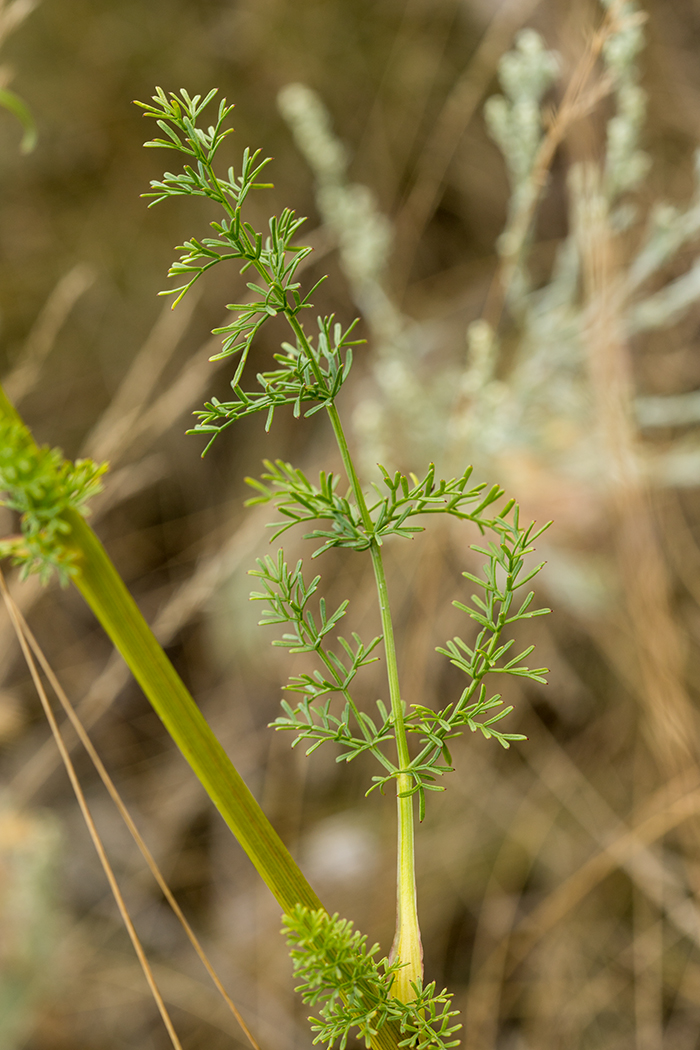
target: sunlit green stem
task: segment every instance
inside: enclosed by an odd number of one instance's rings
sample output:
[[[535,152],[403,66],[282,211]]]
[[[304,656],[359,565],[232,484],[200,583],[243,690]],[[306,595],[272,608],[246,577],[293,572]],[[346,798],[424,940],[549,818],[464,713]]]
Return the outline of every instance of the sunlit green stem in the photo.
[[[122,655],[170,734],[262,877],[284,910],[289,911],[298,901],[317,908],[320,902],[267,819],[225,752],[149,628],[97,537],[78,513],[69,511],[72,543],[79,554],[80,570],[73,581]]]
[[[402,772],[397,778],[398,842],[397,867],[397,924],[391,958],[405,964],[398,973],[392,993],[404,1003],[416,997],[412,985],[422,979],[423,972],[421,939],[418,919],[415,874],[414,815],[413,797],[408,795],[412,785],[411,775]],[[390,696],[399,768],[404,771],[410,766],[410,758],[401,697],[393,626],[381,548],[374,536],[370,548],[380,608]],[[344,465],[367,531],[371,533],[372,523],[335,404],[327,409]]]
[[[148,626],[96,535],[79,513],[68,509],[62,514],[71,531],[64,541],[76,554],[74,582],[130,668],[170,734],[255,866],[285,911],[290,911],[298,902],[312,908],[321,907],[320,902],[228,757]],[[0,387],[0,416],[22,421]]]

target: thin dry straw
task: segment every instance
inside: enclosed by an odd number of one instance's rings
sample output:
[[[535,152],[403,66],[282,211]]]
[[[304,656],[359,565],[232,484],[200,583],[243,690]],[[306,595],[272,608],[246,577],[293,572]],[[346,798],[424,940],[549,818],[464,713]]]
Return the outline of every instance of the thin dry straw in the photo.
[[[496,11],[467,67],[452,88],[436,120],[431,134],[419,158],[415,180],[399,214],[399,249],[396,253],[395,264],[401,269],[402,285],[407,280],[419,240],[438,204],[446,174],[470,122],[497,69],[499,59],[507,48],[515,32],[532,14],[541,0],[509,0]]]
[[[0,45],[4,42],[5,38],[19,26],[37,6],[38,0],[15,0],[9,4],[6,0],[0,3]]]
[[[599,794],[594,786],[560,746],[550,737],[547,746],[541,745],[534,755],[530,748],[524,750],[524,755],[538,779],[599,845],[605,849],[623,833],[627,825],[621,826],[619,817]],[[689,938],[700,946],[700,910],[688,894],[687,884],[673,862],[648,846],[622,859],[621,866],[633,882],[658,909],[665,912],[670,923],[675,926],[679,934]],[[683,793],[687,788],[700,786],[684,777],[663,786],[662,792],[673,798]],[[649,802],[655,806],[656,795]]]
[[[1,585],[4,593],[6,605],[14,609],[13,622],[19,624],[24,637],[33,651],[75,731],[88,754],[163,894],[174,912],[211,979],[246,1036],[254,1050],[260,1050],[259,1046],[224,987],[193,930],[173,895],[153,856],[134,823],[132,818],[83,725],[31,630],[7,592],[3,579]],[[60,753],[68,755],[64,744]]]
[[[135,356],[114,397],[84,441],[84,447],[95,460],[121,458],[124,452],[131,444],[133,439],[132,430],[142,417],[148,415],[145,406],[153,400],[154,392],[188,327],[200,297],[200,291],[195,288],[195,295],[184,302],[178,312],[174,314],[169,303],[164,307],[141,348]]]
[[[638,819],[607,846],[594,854],[581,865],[538,905],[514,926],[508,936],[516,939],[510,950],[510,960],[507,969],[508,975],[521,963],[540,940],[550,931],[607,876],[624,865],[627,860],[690,818],[695,817],[700,811],[700,790],[696,785],[675,799],[671,795],[666,784],[644,807]],[[679,785],[685,781],[680,775],[672,784]],[[689,897],[688,902],[680,902],[676,907],[680,909],[684,903],[693,904]],[[686,936],[693,936],[690,930],[684,931]]]
[[[25,342],[22,353],[14,369],[3,381],[4,388],[16,406],[34,389],[44,364],[55,346],[57,336],[77,302],[94,282],[96,276],[92,268],[84,264],[78,264],[60,279],[46,301]]]
[[[11,598],[3,575],[0,571],[0,589],[26,662],[63,761],[89,832],[126,928],[131,940],[149,986],[175,1050],[183,1049],[156,983],[146,956],[137,934],[89,809],[70,757],[66,749],[37,668],[21,626],[16,607]]]
[[[594,164],[575,168],[571,185],[575,195],[576,214],[575,229],[582,261],[583,288],[587,301],[587,323],[584,330],[590,380],[596,403],[596,424],[599,432],[611,513],[614,518],[621,591],[640,678],[639,695],[645,711],[644,727],[651,750],[661,769],[669,775],[696,764],[698,745],[696,718],[685,684],[682,647],[671,606],[670,585],[663,551],[660,547],[647,482],[640,464],[640,437],[632,415],[633,385],[630,349],[625,336],[619,291],[617,247],[611,228],[601,172]]]

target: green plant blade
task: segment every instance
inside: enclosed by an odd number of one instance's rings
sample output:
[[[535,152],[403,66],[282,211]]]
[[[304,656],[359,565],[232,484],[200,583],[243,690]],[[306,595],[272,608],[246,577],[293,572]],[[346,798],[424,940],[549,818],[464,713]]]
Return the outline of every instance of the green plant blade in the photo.
[[[32,114],[24,101],[12,91],[5,88],[0,88],[0,106],[12,113],[22,125],[23,133],[20,148],[22,153],[29,153],[35,148],[37,141],[37,129]]]
[[[73,581],[122,656],[173,739],[263,879],[286,913],[300,903],[311,908],[322,907],[321,903],[235,768],[151,631],[97,536],[78,511],[68,508],[59,515],[70,528],[63,542],[75,553]],[[0,418],[22,423],[21,418],[0,387]]]
[[[318,909],[320,901],[250,792],[151,631],[95,533],[77,512],[69,511],[65,515],[71,527],[70,541],[78,556],[78,570],[74,583],[123,657],[169,733],[263,879],[286,913],[299,902]]]

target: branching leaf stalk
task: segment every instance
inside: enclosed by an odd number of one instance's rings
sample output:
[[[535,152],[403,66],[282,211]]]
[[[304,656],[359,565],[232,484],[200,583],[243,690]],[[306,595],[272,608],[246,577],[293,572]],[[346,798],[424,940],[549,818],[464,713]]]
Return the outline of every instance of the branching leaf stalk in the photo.
[[[179,299],[205,271],[222,261],[238,260],[242,274],[254,268],[260,283],[248,283],[253,301],[228,305],[235,319],[218,331],[225,337],[218,357],[237,355],[230,402],[210,399],[190,432],[206,436],[205,453],[217,436],[239,419],[263,410],[269,430],[277,407],[290,404],[296,417],[327,411],[350,488],[342,494],[337,476],[321,471],[318,486],[288,462],[267,462],[262,479],[248,479],[256,494],[247,503],[272,503],[282,519],[272,523],[273,540],[295,525],[311,526],[305,536],[322,541],[313,558],[334,547],[368,552],[372,560],[380,614],[391,709],[378,700],[378,721],[359,708],[352,695],[353,680],[381,639],[366,644],[353,632],[353,643],[338,635],[339,650],[329,649],[327,637],[346,613],[347,601],[330,615],[322,597],[318,603],[318,622],[310,604],[320,579],[305,583],[301,563],[290,569],[281,550],[276,558],[263,558],[253,572],[264,588],[250,596],[268,603],[261,624],[291,624],[291,630],[273,643],[295,653],[316,653],[320,666],[316,672],[291,678],[286,688],[302,697],[295,708],[285,699],[273,728],[295,733],[293,747],[304,740],[309,754],[326,742],[339,746],[337,761],[351,761],[361,753],[371,753],[382,767],[368,791],[395,783],[398,811],[397,926],[390,964],[392,1001],[411,1004],[414,1017],[422,1012],[422,962],[414,867],[414,795],[423,819],[426,791],[443,790],[436,780],[452,769],[449,741],[468,728],[507,746],[522,735],[503,732],[496,725],[512,709],[503,707],[500,694],[488,695],[485,680],[490,673],[503,673],[543,681],[541,669],[531,669],[522,663],[533,647],[511,658],[512,640],[502,641],[503,631],[517,621],[548,611],[531,609],[532,593],[514,610],[514,593],[539,571],[524,572],[524,561],[538,532],[520,526],[517,506],[511,499],[494,514],[494,506],[505,495],[500,487],[471,484],[471,467],[460,477],[437,482],[432,464],[423,479],[382,470],[383,484],[369,501],[361,485],[335,402],[352,366],[354,323],[344,331],[333,317],[318,318],[318,334],[313,340],[305,331],[300,312],[311,307],[314,288],[303,296],[294,272],[311,249],[293,243],[302,221],[287,209],[269,221],[269,236],[255,230],[242,216],[242,205],[267,161],[246,149],[238,177],[230,167],[226,179],[214,172],[213,159],[228,131],[222,125],[231,108],[220,102],[216,123],[203,132],[196,120],[212,96],[168,95],[159,88],[151,104],[139,103],[167,136],[148,144],[177,149],[196,159],[197,168],[188,160],[180,176],[168,173],[151,187],[155,203],[170,195],[205,195],[223,205],[227,219],[212,224],[216,237],[188,240],[169,274],[187,280],[173,290]],[[394,635],[382,549],[388,536],[409,538],[424,528],[414,518],[435,513],[449,514],[495,536],[485,547],[476,547],[487,559],[483,577],[464,574],[484,592],[459,605],[478,626],[477,638],[471,646],[456,637],[440,649],[469,679],[460,699],[440,711],[416,704],[407,715],[401,696]],[[257,374],[258,390],[243,389],[244,370],[253,340],[268,318],[282,314],[294,337],[274,355],[277,368]],[[331,982],[328,1001],[349,1006],[354,993]],[[319,920],[317,933],[340,938],[343,920]],[[352,1024],[345,1014],[344,1029],[332,1029],[343,1047]],[[408,734],[420,735],[418,754],[412,758]],[[424,1045],[440,1044],[434,1030]],[[310,911],[296,923],[298,937]],[[386,754],[385,745],[393,741],[396,755]],[[370,1039],[370,1028],[359,1023],[360,1032]],[[322,969],[323,948],[313,964]],[[344,706],[339,712],[334,697],[339,696]]]

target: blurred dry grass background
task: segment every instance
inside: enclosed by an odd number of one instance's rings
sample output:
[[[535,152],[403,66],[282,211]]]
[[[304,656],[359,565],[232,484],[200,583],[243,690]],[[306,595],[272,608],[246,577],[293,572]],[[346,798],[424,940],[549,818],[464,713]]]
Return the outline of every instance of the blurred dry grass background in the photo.
[[[361,799],[369,770],[359,762],[341,769],[322,751],[309,762],[269,729],[289,668],[256,624],[246,571],[267,548],[260,514],[242,510],[243,476],[258,473],[261,458],[281,456],[312,470],[329,464],[328,436],[320,420],[301,426],[283,417],[267,437],[256,420],[239,424],[200,462],[198,441],[182,433],[205,394],[225,393],[228,368],[209,365],[212,329],[242,284],[234,271],[217,275],[173,314],[157,297],[175,245],[205,225],[208,210],[176,201],[148,213],[139,195],[161,171],[161,156],[140,147],[150,132],[130,100],[149,97],[155,84],[201,92],[216,84],[236,106],[234,150],[259,145],[274,157],[274,191],[251,202],[257,218],[288,204],[307,216],[317,250],[313,271],[329,268],[318,308],[347,317],[357,310],[314,201],[313,180],[275,106],[279,89],[298,80],[318,91],[351,155],[350,178],[369,187],[395,224],[394,302],[419,328],[431,373],[451,376],[464,359],[466,327],[481,314],[497,264],[494,245],[506,218],[508,188],[502,158],[483,128],[482,103],[496,87],[496,64],[522,24],[534,25],[565,62],[558,97],[601,13],[595,2],[550,0],[241,0],[44,0],[4,44],[3,60],[39,123],[39,147],[23,158],[11,117],[0,120],[0,369],[37,438],[113,464],[93,521],[162,642],[257,796],[325,902],[389,949],[393,925],[394,811],[389,799]],[[488,466],[537,520],[555,519],[540,594],[555,610],[529,632],[551,674],[548,688],[508,691],[517,711],[508,722],[531,739],[507,753],[473,737],[454,748],[458,772],[431,802],[418,844],[418,877],[427,974],[455,990],[468,1050],[695,1050],[700,1044],[700,786],[696,712],[700,680],[700,475],[652,491],[624,467],[640,438],[623,413],[630,383],[641,394],[674,394],[700,387],[699,307],[672,325],[621,347],[612,293],[617,268],[604,223],[586,225],[585,292],[597,323],[588,327],[591,385],[618,469],[613,484],[587,487],[546,458],[515,449]],[[159,1050],[169,1045],[92,849],[8,624],[0,616],[0,1030],[3,1050]],[[275,906],[76,595],[30,582],[11,585],[167,876],[263,1049],[308,1046],[311,1036],[293,994]],[[85,789],[185,1048],[220,1050],[242,1043],[80,750],[74,750]],[[651,0],[642,68],[651,111],[643,142],[655,164],[636,198],[686,202],[692,191],[692,153],[700,137],[700,6],[696,0]],[[390,567],[408,703],[454,695],[460,682],[432,648],[465,627],[450,606],[469,561],[466,530],[444,530],[391,549]],[[602,119],[598,111],[576,124],[555,158],[552,183],[538,220],[533,262],[542,281],[567,230],[565,173],[571,160],[600,156]],[[331,554],[319,570],[368,637],[373,630],[370,582],[350,559]],[[360,355],[348,406],[372,394],[372,342]],[[660,453],[693,430],[667,426],[643,441]],[[692,262],[691,245],[664,276],[673,277]],[[272,326],[257,346],[261,360],[275,348]],[[365,686],[368,703],[384,688],[370,673]],[[299,556],[307,546],[288,539],[288,556]]]

